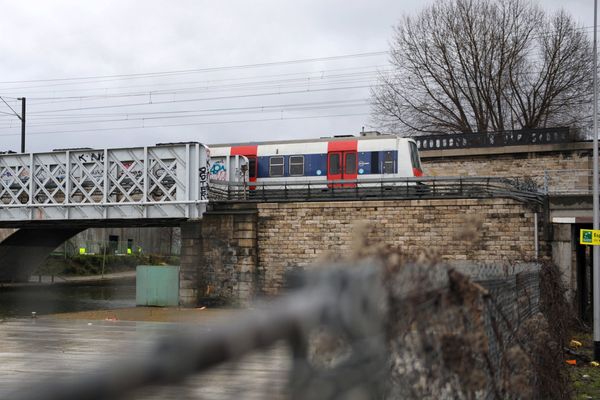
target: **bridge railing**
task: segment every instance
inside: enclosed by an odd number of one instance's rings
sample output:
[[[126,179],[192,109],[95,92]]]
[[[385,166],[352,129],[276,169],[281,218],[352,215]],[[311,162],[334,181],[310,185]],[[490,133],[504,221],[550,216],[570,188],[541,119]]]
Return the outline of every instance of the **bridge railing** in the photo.
[[[284,182],[254,182],[250,183],[211,181],[210,192],[211,201],[225,201],[274,202],[297,201],[354,200],[386,198],[391,199],[473,198],[506,197],[528,202],[540,202],[543,195],[541,189],[531,179],[500,177],[420,177],[416,178],[396,178],[337,180],[332,181],[322,180],[304,180]]]
[[[523,130],[512,130],[501,132],[479,133],[467,133],[445,134],[415,136],[414,138],[417,143],[419,150],[439,150],[484,147],[492,147],[524,145],[557,144],[575,142],[577,138],[568,127],[559,127],[557,128],[546,128]]]
[[[0,221],[120,219],[151,218],[195,218],[201,215],[208,200],[208,164],[206,148],[199,143],[163,146],[94,150],[87,149],[41,153],[0,155]]]

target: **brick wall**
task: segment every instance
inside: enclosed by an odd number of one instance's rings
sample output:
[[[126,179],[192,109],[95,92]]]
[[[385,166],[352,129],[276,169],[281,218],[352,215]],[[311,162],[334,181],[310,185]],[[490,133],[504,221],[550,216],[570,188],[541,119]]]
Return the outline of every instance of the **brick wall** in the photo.
[[[443,260],[467,260],[477,262],[497,262],[530,259],[534,257],[534,213],[528,206],[511,200],[499,199],[460,199],[456,200],[429,200],[261,204],[258,205],[258,261],[257,272],[261,279],[261,291],[267,294],[276,294],[284,284],[286,273],[294,268],[307,266],[328,254],[347,254],[353,251],[356,241],[354,236],[357,231],[368,236],[368,242],[389,244],[410,253],[426,250],[437,251]],[[366,223],[370,228],[365,230],[356,228]]]

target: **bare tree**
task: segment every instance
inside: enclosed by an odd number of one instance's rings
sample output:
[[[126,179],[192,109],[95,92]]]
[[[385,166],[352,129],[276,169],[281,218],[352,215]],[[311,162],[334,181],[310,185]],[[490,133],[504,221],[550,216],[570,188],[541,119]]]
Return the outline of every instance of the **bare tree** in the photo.
[[[404,17],[395,28],[390,54],[392,71],[381,75],[380,84],[372,90],[373,116],[377,124],[387,129],[408,131],[412,133],[481,132],[500,131],[508,129],[532,128],[579,123],[589,109],[592,73],[591,45],[585,31],[575,23],[571,16],[562,11],[550,16],[533,3],[523,0],[438,0],[414,17]]]

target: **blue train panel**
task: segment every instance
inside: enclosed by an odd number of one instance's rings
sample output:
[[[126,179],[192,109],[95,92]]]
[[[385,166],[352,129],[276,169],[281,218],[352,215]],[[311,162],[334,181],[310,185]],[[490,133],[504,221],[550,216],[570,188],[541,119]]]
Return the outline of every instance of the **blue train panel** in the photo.
[[[389,173],[396,173],[398,162],[398,151],[376,151],[374,152],[358,152],[358,174],[363,175]],[[327,176],[327,154],[304,154],[304,175],[293,175],[296,176],[304,176],[308,177],[323,176]],[[270,159],[273,157],[283,157],[283,175],[278,175],[275,177],[290,177],[290,157],[295,156],[301,156],[299,155],[269,156],[261,156],[257,158],[257,178],[267,178],[272,177],[270,174]]]
[[[362,175],[389,173],[397,173],[398,157],[398,151],[376,151],[372,152],[358,152],[358,174]]]
[[[269,172],[270,164],[270,159],[273,157],[283,157],[284,163],[284,173],[283,177],[290,177],[290,157],[295,156],[304,156],[304,175],[293,175],[296,176],[319,176],[326,175],[327,162],[327,158],[326,154],[303,154],[305,155],[297,154],[299,155],[271,156],[264,156],[258,157],[258,178],[266,178],[271,177]]]

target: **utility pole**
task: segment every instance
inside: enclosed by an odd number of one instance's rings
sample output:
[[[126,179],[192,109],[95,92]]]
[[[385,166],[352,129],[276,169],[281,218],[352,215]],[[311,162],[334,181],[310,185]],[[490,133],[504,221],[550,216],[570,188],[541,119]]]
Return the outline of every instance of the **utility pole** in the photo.
[[[593,109],[593,229],[597,231],[600,227],[599,198],[599,194],[598,137],[598,110],[597,63],[597,0],[594,0],[594,24],[593,47],[593,84],[594,88]],[[600,361],[600,264],[600,248],[593,246],[593,324],[594,360]]]
[[[25,153],[25,136],[26,116],[26,97],[16,98],[22,102],[22,111],[20,116],[0,95],[0,100],[9,108],[15,116],[21,120],[21,153]]]
[[[17,99],[22,101],[22,109],[20,118],[21,122],[21,153],[25,153],[25,145],[26,125],[26,99],[27,98],[23,97]]]

